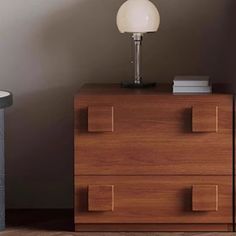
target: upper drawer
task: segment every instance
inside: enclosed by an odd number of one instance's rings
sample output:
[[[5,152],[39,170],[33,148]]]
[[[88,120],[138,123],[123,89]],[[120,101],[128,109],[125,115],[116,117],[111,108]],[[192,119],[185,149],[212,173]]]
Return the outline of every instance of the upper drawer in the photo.
[[[128,176],[79,176],[75,178],[75,223],[183,223],[232,223],[232,176],[186,176]]]
[[[96,96],[80,97],[75,102],[75,175],[101,175],[105,174],[112,175],[173,175],[177,174],[206,175],[232,175],[232,96],[228,95],[190,96],[150,96]]]

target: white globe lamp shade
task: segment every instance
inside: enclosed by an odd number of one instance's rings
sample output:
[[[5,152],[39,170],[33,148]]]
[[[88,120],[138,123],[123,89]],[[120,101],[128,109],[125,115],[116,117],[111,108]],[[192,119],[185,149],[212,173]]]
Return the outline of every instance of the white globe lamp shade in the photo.
[[[117,26],[120,32],[123,33],[127,32],[128,33],[141,33],[154,32],[158,30],[160,23],[160,16],[158,11],[156,7],[151,1],[147,0],[126,0],[120,8],[117,14]]]

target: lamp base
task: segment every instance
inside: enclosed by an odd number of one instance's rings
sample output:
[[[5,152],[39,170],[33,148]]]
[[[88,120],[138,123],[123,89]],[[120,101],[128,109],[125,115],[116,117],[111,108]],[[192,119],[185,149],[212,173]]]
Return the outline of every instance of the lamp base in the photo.
[[[133,82],[127,82],[123,81],[125,82],[121,82],[121,87],[123,88],[138,89],[142,89],[154,87],[156,86],[156,83],[143,83],[137,84]]]

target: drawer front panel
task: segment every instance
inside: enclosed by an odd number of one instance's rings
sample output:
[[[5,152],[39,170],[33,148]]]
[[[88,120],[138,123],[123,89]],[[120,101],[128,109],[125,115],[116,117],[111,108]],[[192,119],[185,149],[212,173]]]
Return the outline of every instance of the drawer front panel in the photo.
[[[167,175],[232,175],[232,96],[228,95],[176,96],[169,95],[149,96],[125,96],[90,96],[86,97],[82,96],[75,101],[75,175]],[[105,125],[109,124],[107,131],[114,131],[112,132],[89,132],[90,127],[88,119],[92,119],[93,122]],[[88,117],[88,111],[89,107],[101,107],[110,108],[110,111],[100,109],[98,113],[94,112],[92,117]],[[99,118],[94,114],[100,114]]]
[[[75,180],[75,223],[94,223],[98,224],[107,223],[174,223],[178,224],[195,223],[203,223],[207,224],[214,223],[225,223],[232,224],[232,177],[228,176],[218,177],[208,176],[190,176],[186,177],[176,176],[115,176],[77,176]],[[109,208],[105,211],[90,211],[89,207],[89,203],[92,199],[89,193],[91,185],[107,191],[102,201],[103,205],[108,204]],[[113,200],[113,205],[111,210],[111,200]],[[112,190],[115,195],[111,196]],[[216,200],[216,191],[217,193],[217,203]]]

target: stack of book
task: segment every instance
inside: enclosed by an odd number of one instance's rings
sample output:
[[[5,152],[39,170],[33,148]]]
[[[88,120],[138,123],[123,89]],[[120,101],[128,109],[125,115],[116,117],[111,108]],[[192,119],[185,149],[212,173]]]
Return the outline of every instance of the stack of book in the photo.
[[[177,76],[174,78],[173,85],[173,93],[210,93],[212,92],[212,88],[210,82],[210,80],[208,76]]]

